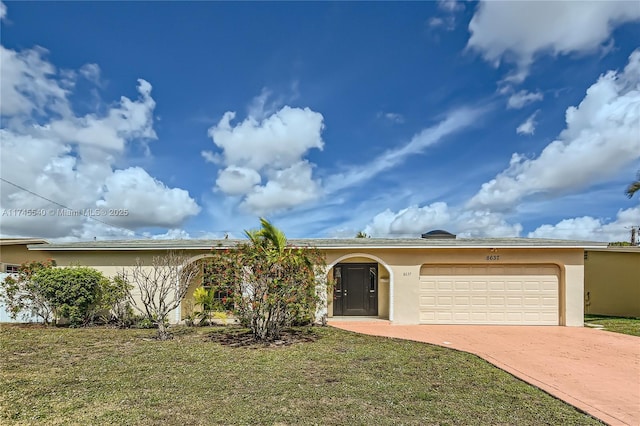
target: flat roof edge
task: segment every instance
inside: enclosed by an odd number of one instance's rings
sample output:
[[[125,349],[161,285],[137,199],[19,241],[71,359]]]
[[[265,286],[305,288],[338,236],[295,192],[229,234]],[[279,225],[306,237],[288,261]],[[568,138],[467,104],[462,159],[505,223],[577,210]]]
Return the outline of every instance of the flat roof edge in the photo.
[[[564,245],[503,245],[496,244],[462,245],[425,245],[421,246],[409,245],[356,245],[314,246],[310,244],[308,245],[293,245],[293,247],[315,247],[322,250],[372,249],[410,249],[414,250],[421,249],[476,249],[480,248],[511,249],[573,249],[596,250],[607,250],[607,245],[598,245],[592,244],[578,245],[574,244]],[[142,246],[120,247],[115,246],[95,247],[51,246],[47,244],[38,244],[36,245],[28,245],[27,248],[34,251],[134,251],[147,250],[151,251],[166,250],[174,250],[178,251],[187,250],[217,250],[233,248],[233,245],[215,246]]]

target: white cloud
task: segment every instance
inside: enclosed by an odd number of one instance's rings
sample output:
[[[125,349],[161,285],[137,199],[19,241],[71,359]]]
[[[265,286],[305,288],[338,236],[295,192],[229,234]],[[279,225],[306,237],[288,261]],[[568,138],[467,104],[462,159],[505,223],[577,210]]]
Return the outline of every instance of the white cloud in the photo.
[[[201,209],[185,189],[169,188],[161,182],[153,178],[144,170],[138,167],[133,167],[123,170],[116,170],[104,181],[104,192],[102,198],[95,204],[102,209],[119,211],[126,210],[127,214],[108,216],[108,223],[136,228],[153,226],[170,228],[180,224],[188,217],[198,214]]]
[[[492,210],[507,210],[513,208],[521,199],[536,193],[557,194],[605,181],[613,173],[640,158],[640,72],[640,49],[630,55],[628,64],[622,73],[611,71],[602,76],[589,89],[578,107],[569,107],[566,112],[566,126],[557,139],[548,145],[537,158],[526,158],[519,154],[513,154],[509,167],[481,187],[479,192],[467,204],[472,208],[486,208]]]
[[[535,131],[537,123],[535,119],[539,111],[537,111],[532,114],[521,124],[517,127],[516,131],[518,134],[533,135]]]
[[[439,142],[445,137],[469,127],[485,112],[481,109],[475,109],[461,108],[450,113],[441,122],[414,135],[410,141],[401,147],[387,150],[368,164],[352,167],[343,172],[332,176],[327,180],[326,191],[330,193],[368,181],[382,172],[396,166],[405,160],[409,156],[422,153],[425,149]]]
[[[378,214],[373,218],[372,223],[365,228],[366,233],[376,237],[393,235],[400,236],[398,235],[418,236],[427,231],[441,227],[445,227],[451,222],[451,216],[447,204],[443,202],[438,202],[421,207],[413,206],[394,212],[388,209]]]
[[[253,212],[277,212],[288,209],[313,200],[317,198],[323,193],[320,184],[312,179],[312,165],[306,161],[301,161],[285,169],[270,171],[268,174],[268,180],[266,184],[261,186],[255,186],[252,191],[247,194],[242,206]]]
[[[543,94],[540,92],[529,92],[525,90],[522,90],[518,92],[513,94],[509,98],[507,102],[507,107],[510,109],[520,109],[529,104],[533,102],[540,101],[543,99]]]
[[[225,193],[231,195],[240,195],[249,193],[257,185],[261,182],[261,177],[259,173],[253,169],[234,166],[230,166],[220,171],[216,183],[218,187]]]
[[[79,69],[79,73],[85,78],[89,81],[99,86],[101,85],[101,69],[97,64],[93,63],[89,63],[84,65]]]
[[[6,5],[2,2],[0,0],[0,20],[4,20],[6,17],[7,10]]]
[[[324,145],[321,134],[324,127],[322,115],[307,108],[296,108],[285,106],[275,112],[269,113],[270,109],[266,107],[270,93],[266,89],[250,104],[250,115],[243,121],[235,125],[230,124],[236,115],[232,112],[226,112],[218,124],[209,129],[209,135],[222,153],[203,151],[202,155],[208,161],[227,166],[218,172],[217,188],[226,194],[243,196],[241,206],[251,212],[260,215],[265,215],[290,208],[317,199],[322,193],[320,183],[312,177],[313,165],[303,158],[310,149],[322,149]]]
[[[216,154],[211,151],[207,150],[203,150],[202,152],[201,150],[201,156],[203,157],[206,162],[214,164],[222,164],[223,162],[222,158],[217,154]]]
[[[518,68],[511,78],[514,82],[520,82],[525,78],[530,65],[538,54],[547,53],[553,55],[590,52],[602,48],[610,40],[613,29],[622,23],[640,20],[640,8],[635,1],[597,1],[583,2],[569,1],[547,2],[525,1],[483,1],[478,6],[469,26],[471,34],[467,47],[479,51],[486,60],[497,65],[503,60],[517,64]]]
[[[403,123],[404,122],[404,118],[402,114],[392,112],[388,112],[384,113],[383,112],[379,112],[377,117],[382,117],[391,122],[397,124]]]
[[[48,111],[53,111],[57,113],[67,113],[69,109],[67,99],[67,90],[60,85],[54,78],[56,71],[55,67],[42,57],[48,52],[42,48],[27,49],[19,52],[0,46],[0,89],[2,100],[0,104],[0,114],[4,117],[34,113],[43,114]]]
[[[139,78],[138,83],[139,100],[133,101],[122,95],[119,107],[112,107],[106,116],[102,117],[92,114],[88,114],[83,117],[68,116],[57,120],[53,120],[45,126],[39,129],[42,134],[59,139],[61,141],[95,146],[107,150],[122,151],[128,139],[156,139],[157,137],[153,128],[153,111],[155,107],[155,102],[151,96],[151,85],[146,81]]]
[[[422,207],[413,206],[394,212],[388,209],[376,215],[365,229],[366,233],[375,237],[399,236],[412,237],[419,237],[422,233],[437,229],[444,229],[466,238],[473,237],[512,237],[519,236],[523,227],[519,224],[509,224],[501,214],[484,211],[475,211],[451,208],[445,202],[436,202]]]
[[[432,17],[427,21],[428,25],[431,29],[435,29],[442,28],[447,31],[453,31],[456,26],[456,13],[463,11],[465,7],[463,3],[455,0],[438,0],[438,9],[443,12],[443,16],[438,16]]]
[[[142,79],[138,81],[139,99],[132,100],[123,96],[118,104],[111,107],[98,105],[97,109],[105,112],[76,116],[68,99],[77,73],[70,70],[60,72],[42,56],[47,52],[39,47],[18,52],[0,46],[2,61],[0,101],[3,120],[0,132],[2,177],[28,190],[3,182],[0,193],[0,206],[4,209],[44,209],[46,216],[14,216],[2,218],[2,234],[9,236],[40,236],[53,239],[103,238],[129,238],[135,235],[130,229],[149,226],[177,227],[200,209],[186,191],[167,187],[140,168],[115,169],[115,164],[126,164],[126,149],[137,143],[146,148],[147,141],[157,137],[153,129],[153,111],[156,103],[151,96],[152,85]],[[128,216],[105,215],[95,216],[78,214],[68,216],[58,213],[63,208],[56,203],[76,211],[101,207],[109,209],[128,209]],[[97,78],[99,68],[94,66],[85,67],[79,71]],[[99,221],[115,225],[111,227]]]
[[[612,221],[607,221],[601,218],[596,218],[588,216],[566,219],[561,221],[554,225],[544,224],[528,234],[528,238],[544,238],[569,239],[610,242],[619,241],[630,241],[630,227],[640,225],[640,207],[634,207],[618,211],[616,218]]]
[[[458,1],[454,0],[438,0],[438,6],[441,10],[452,13],[464,10],[465,8],[464,4]]]
[[[226,112],[218,124],[209,129],[209,135],[217,146],[222,150],[225,164],[251,168],[258,171],[267,167],[272,168],[278,168],[287,167],[296,162],[309,150],[314,148],[322,149],[324,145],[321,135],[324,126],[322,115],[307,108],[293,108],[286,106],[263,120],[259,121],[250,116],[236,126],[232,126],[231,121],[236,117],[234,112]]]

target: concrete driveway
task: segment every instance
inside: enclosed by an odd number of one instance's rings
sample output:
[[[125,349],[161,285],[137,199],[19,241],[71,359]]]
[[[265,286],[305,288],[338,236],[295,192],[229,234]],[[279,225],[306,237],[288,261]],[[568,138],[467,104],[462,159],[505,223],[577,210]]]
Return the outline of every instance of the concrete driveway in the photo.
[[[514,326],[392,325],[387,321],[376,321],[366,322],[331,320],[328,325],[360,333],[419,341],[457,349],[477,355],[500,368],[609,424],[616,425],[640,425],[640,337],[631,336],[588,328],[541,326]]]

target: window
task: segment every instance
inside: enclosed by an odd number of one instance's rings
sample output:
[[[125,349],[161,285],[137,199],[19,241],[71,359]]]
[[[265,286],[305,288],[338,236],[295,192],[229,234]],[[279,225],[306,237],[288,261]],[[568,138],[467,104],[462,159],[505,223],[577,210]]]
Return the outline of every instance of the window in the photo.
[[[377,266],[373,266],[369,268],[370,281],[369,284],[369,292],[371,293],[375,293],[376,291],[377,277]]]
[[[10,264],[6,264],[5,267],[5,272],[8,273],[18,273],[19,269],[19,265]]]
[[[232,310],[234,306],[233,299],[233,287],[218,283],[214,280],[215,276],[215,272],[210,264],[204,262],[202,272],[202,286],[208,290],[214,290],[213,302],[214,310],[226,310],[224,311]]]

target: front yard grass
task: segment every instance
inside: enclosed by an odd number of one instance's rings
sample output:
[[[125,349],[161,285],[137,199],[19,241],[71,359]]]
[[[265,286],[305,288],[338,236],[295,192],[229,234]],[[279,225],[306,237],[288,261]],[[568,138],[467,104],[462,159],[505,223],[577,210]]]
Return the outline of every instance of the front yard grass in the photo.
[[[600,424],[597,420],[498,369],[473,355],[426,344],[354,334],[331,328],[312,328],[317,340],[283,347],[233,348],[213,342],[208,337],[216,328],[181,328],[173,340],[162,342],[153,340],[154,330],[120,330],[104,328],[68,329],[36,326],[2,325],[0,329],[0,424],[76,424],[197,425],[228,424],[415,425],[506,424],[513,425],[570,424],[581,425]]]
[[[640,318],[634,318],[614,317],[598,315],[585,315],[585,324],[602,325],[604,330],[636,336],[640,336]]]

